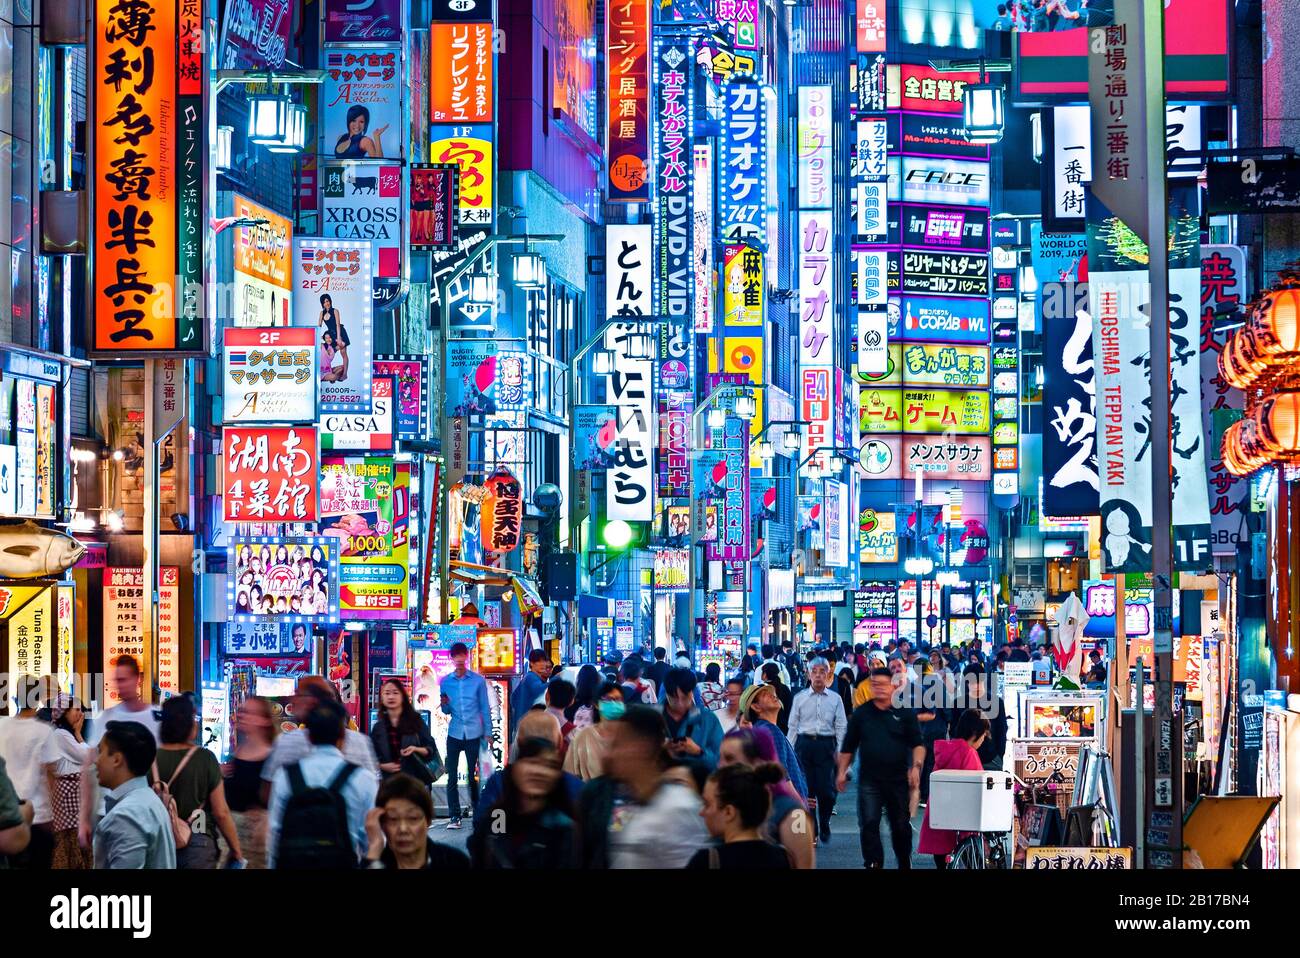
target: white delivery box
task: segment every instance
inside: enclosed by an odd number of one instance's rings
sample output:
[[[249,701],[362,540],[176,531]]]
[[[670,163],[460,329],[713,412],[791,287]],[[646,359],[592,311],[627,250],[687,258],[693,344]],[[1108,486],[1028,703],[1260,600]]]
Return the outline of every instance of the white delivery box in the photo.
[[[1000,771],[935,770],[931,775],[929,811],[931,828],[969,832],[1007,832],[1011,831],[1014,814],[1014,780],[1011,773]]]

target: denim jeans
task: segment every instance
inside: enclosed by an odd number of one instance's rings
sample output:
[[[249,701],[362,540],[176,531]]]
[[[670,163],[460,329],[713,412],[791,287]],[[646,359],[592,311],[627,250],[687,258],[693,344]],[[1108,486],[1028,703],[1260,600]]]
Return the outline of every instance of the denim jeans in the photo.
[[[864,868],[884,868],[884,853],[880,838],[880,825],[883,812],[887,815],[890,829],[893,849],[900,869],[910,869],[913,831],[909,814],[910,787],[905,775],[896,779],[876,780],[864,777],[858,784],[858,811]]]
[[[466,757],[467,774],[471,797],[471,809],[477,806],[479,794],[478,763],[481,739],[465,740],[448,737],[447,742],[447,794],[450,819],[459,819],[461,815],[458,784],[460,758],[462,754]]]

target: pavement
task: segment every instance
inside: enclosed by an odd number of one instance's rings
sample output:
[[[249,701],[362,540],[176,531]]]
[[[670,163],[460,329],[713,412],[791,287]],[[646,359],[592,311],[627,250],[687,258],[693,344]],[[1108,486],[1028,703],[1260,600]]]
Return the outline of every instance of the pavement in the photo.
[[[862,869],[862,859],[857,813],[856,782],[850,781],[848,789],[839,796],[831,823],[831,840],[829,844],[819,844],[816,851],[816,866],[819,870]],[[464,850],[473,827],[473,818],[465,818],[460,830],[448,830],[446,818],[438,818],[430,828],[429,835],[434,841]],[[932,856],[916,854],[915,849],[925,809],[920,809],[913,821],[913,851],[911,866],[915,869],[934,869]],[[881,835],[886,870],[897,868],[887,824],[882,820]],[[439,804],[438,815],[445,815],[445,788],[440,786],[434,792],[442,793],[443,799]],[[467,804],[468,795],[462,801],[463,806]]]

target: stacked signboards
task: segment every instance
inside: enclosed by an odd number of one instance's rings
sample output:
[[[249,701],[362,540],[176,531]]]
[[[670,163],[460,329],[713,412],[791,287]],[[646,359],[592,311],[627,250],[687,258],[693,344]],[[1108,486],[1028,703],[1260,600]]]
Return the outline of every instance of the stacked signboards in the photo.
[[[887,312],[883,349],[874,341],[878,320],[860,324],[857,366],[860,394],[859,412],[861,475],[866,480],[908,480],[920,471],[927,479],[988,481],[991,477],[990,423],[992,378],[990,293],[991,289],[988,147],[967,143],[961,117],[961,87],[974,78],[965,74],[939,74],[927,67],[902,65],[894,85],[894,68],[890,67],[891,105],[902,106],[870,122],[884,124],[889,182],[884,230],[864,237],[876,242],[857,247],[859,310],[876,311],[875,275],[884,259]],[[868,203],[866,222],[875,220]]]

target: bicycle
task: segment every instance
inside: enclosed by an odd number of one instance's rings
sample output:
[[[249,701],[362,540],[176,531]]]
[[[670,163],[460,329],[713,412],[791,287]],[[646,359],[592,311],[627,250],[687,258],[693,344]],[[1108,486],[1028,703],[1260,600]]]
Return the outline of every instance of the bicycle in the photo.
[[[1014,857],[1012,852],[1010,831],[966,833],[958,841],[947,865],[950,869],[973,870],[1008,870],[1013,867]],[[1012,773],[1010,773],[1017,786],[1016,805],[1016,818],[1023,811],[1023,803],[1034,804],[1039,799],[1040,789],[1054,791],[1064,779],[1059,772],[1055,772],[1041,786],[1027,784]]]

